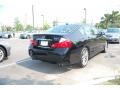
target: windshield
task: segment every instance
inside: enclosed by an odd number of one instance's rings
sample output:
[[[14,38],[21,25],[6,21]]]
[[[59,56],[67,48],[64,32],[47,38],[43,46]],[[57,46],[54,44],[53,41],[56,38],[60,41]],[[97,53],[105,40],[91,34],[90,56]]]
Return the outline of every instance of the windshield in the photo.
[[[108,29],[107,32],[110,33],[120,33],[120,30],[118,29]]]
[[[71,33],[79,29],[80,27],[80,25],[59,25],[61,26],[57,26],[48,30],[47,32],[54,33]]]

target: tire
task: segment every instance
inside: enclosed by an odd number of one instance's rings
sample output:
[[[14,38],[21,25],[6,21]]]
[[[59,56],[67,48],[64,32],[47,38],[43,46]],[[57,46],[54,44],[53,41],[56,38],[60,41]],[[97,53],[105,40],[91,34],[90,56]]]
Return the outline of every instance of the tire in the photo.
[[[103,49],[102,53],[106,53],[108,48],[108,42],[106,42],[104,46],[104,51]]]
[[[8,38],[11,38],[11,35],[8,35]]]
[[[87,47],[83,47],[80,52],[80,61],[79,65],[82,69],[84,67],[88,64],[89,56],[89,52]]]
[[[5,52],[4,48],[0,47],[0,62],[2,62],[4,60],[6,52],[5,54]]]

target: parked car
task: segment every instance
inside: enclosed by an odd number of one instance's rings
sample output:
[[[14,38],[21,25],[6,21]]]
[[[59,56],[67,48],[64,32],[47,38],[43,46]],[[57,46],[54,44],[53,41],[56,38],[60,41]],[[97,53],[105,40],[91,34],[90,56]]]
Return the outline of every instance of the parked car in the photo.
[[[2,38],[12,38],[12,36],[13,36],[11,32],[3,32],[3,34]]]
[[[10,32],[0,32],[0,38],[11,38],[12,37],[12,33]]]
[[[31,31],[27,31],[23,33],[20,34],[20,39],[30,39],[34,33],[35,34],[39,32],[37,30],[33,30]]]
[[[0,32],[0,38],[4,37],[3,36],[3,32]]]
[[[29,54],[34,61],[34,59],[38,60],[50,62],[54,63],[58,63],[59,65],[70,64],[75,64],[75,63],[79,64],[80,67],[85,67],[87,64],[89,59],[97,54],[97,53],[102,52],[106,52],[107,47],[107,43],[106,39],[103,35],[98,33],[98,30],[94,27],[89,25],[81,24],[70,24],[66,25],[63,25],[57,26],[49,30],[48,31],[41,34],[34,34],[30,45],[28,50]]]
[[[108,42],[113,42],[120,43],[120,28],[108,28],[106,35]]]
[[[1,39],[0,40],[0,61],[1,63],[4,59],[8,59],[7,58],[10,54],[11,47],[10,46],[7,42]]]

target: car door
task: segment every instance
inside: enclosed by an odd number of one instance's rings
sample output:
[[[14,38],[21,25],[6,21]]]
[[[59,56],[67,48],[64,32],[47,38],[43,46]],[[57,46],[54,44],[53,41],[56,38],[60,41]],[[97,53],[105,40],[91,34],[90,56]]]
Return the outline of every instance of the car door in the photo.
[[[105,36],[101,33],[100,35],[98,31],[95,27],[92,27],[92,31],[93,30],[96,37],[96,48],[95,46],[96,50],[96,54],[97,53],[103,50],[104,48],[104,47],[106,40]]]
[[[87,27],[83,27],[85,28],[85,32],[88,39],[87,38],[88,42],[87,40],[87,45],[89,46],[90,50],[90,55],[91,57],[95,55],[98,51],[97,46],[98,45],[97,36],[95,29],[92,28],[94,27],[89,26],[85,26]]]
[[[99,50],[99,52],[103,50],[105,45],[106,45],[107,41],[107,39],[105,35],[106,34],[102,32],[98,32],[97,37],[98,43],[98,47],[97,47]]]

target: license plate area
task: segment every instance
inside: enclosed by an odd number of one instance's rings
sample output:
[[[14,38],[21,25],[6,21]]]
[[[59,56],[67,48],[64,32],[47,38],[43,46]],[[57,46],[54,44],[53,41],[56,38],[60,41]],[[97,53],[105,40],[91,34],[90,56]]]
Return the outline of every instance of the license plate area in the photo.
[[[50,43],[46,40],[41,40],[40,42],[39,40],[39,45],[42,46],[48,47],[50,45],[47,43]]]

